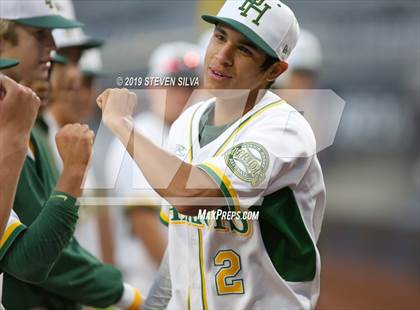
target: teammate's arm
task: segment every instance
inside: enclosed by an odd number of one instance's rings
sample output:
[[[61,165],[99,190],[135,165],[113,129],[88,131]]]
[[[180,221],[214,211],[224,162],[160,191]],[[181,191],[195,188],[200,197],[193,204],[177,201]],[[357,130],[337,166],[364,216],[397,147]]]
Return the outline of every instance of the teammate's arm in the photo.
[[[14,277],[27,282],[40,282],[45,280],[54,264],[64,248],[68,245],[73,234],[78,217],[77,213],[78,209],[75,205],[76,199],[80,194],[80,189],[92,150],[93,132],[86,126],[76,124],[64,127],[57,135],[57,145],[64,164],[64,169],[57,183],[56,190],[43,207],[41,212],[28,229],[15,239],[1,262],[2,269]]]
[[[121,141],[126,146],[128,151],[142,171],[146,179],[155,191],[175,206],[178,211],[187,215],[194,215],[198,214],[198,208],[193,206],[199,204],[203,205],[203,198],[223,197],[222,192],[208,175],[195,166],[184,162],[175,156],[163,150],[155,145],[142,134],[134,130],[132,117],[131,117],[137,98],[135,94],[125,89],[108,89],[99,96],[97,100],[99,106],[103,111],[103,120],[105,124]],[[180,205],[179,198],[188,198],[188,205]],[[201,207],[200,208],[209,210],[217,208],[218,206]],[[168,184],[167,188],[162,188],[162,184]]]
[[[0,262],[0,268],[5,272],[25,282],[38,283],[46,279],[54,264],[64,248],[67,246],[74,232],[76,223],[78,218],[78,206],[75,205],[76,200],[72,197],[62,192],[55,192],[48,201],[35,221],[14,240],[12,245],[7,250]]]
[[[7,222],[14,199],[19,176],[25,157],[30,134],[30,130],[35,120],[40,103],[40,101],[32,90],[22,86],[0,73],[0,173],[0,178],[1,182],[0,191],[0,236],[2,236]]]

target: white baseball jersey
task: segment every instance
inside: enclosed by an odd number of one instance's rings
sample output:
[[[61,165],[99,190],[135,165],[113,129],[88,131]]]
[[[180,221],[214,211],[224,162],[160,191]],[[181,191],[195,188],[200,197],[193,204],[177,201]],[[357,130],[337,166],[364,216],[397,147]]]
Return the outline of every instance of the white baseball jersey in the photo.
[[[18,235],[24,230],[27,229],[25,225],[21,223],[16,213],[12,209],[4,232],[0,239],[0,260],[1,260]],[[3,275],[1,272],[0,277],[0,309],[2,309],[1,301],[2,293],[2,289]]]
[[[183,160],[191,163],[207,173],[219,186],[225,197],[230,210],[259,211],[259,220],[248,220],[240,218],[228,219],[217,218],[204,220],[197,217],[183,216],[174,207],[162,206],[161,217],[169,225],[169,262],[172,286],[172,296],[167,309],[314,309],[319,294],[320,258],[316,245],[320,231],[325,205],[325,189],[321,169],[315,154],[315,139],[310,127],[302,115],[276,95],[268,91],[254,108],[234,123],[213,141],[201,147],[198,138],[200,117],[214,103],[214,99],[194,105],[184,112],[171,128],[168,147],[170,151]]]

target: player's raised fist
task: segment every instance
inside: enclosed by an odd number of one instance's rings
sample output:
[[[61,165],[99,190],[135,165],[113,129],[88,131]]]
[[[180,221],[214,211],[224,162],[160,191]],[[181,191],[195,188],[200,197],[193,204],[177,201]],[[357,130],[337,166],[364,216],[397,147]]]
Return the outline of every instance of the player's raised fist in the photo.
[[[40,104],[40,99],[31,89],[21,85],[0,73],[0,127],[14,135],[29,134],[30,131],[35,121]]]
[[[26,80],[24,80],[19,83],[33,90],[40,99],[41,101],[41,108],[46,106],[48,102],[50,95],[50,82],[46,80],[30,80],[32,81]]]
[[[90,130],[88,125],[74,124],[70,124],[63,127],[56,135],[56,142],[58,151],[63,162],[64,170],[69,169],[77,169],[78,172],[84,173],[91,157],[93,144],[94,134],[92,130]]]
[[[135,93],[131,92],[127,89],[114,89],[106,89],[102,94],[98,96],[97,101],[98,106],[102,111],[102,118],[106,126],[112,130],[116,126],[117,126],[123,122],[132,121],[132,117],[135,107],[137,103],[137,97]]]

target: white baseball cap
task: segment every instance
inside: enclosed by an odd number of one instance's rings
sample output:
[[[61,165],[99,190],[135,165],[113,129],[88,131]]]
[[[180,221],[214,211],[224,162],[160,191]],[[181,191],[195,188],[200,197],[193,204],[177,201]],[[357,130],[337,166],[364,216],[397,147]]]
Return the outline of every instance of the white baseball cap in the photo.
[[[223,23],[239,32],[269,55],[285,62],[296,45],[299,35],[299,25],[295,16],[291,9],[286,5],[279,1],[263,0],[227,0],[219,12],[217,16],[203,15],[202,18],[206,21],[213,24]]]
[[[312,33],[304,29],[301,29],[300,37],[298,42],[293,52],[288,61],[290,70],[306,70],[315,72],[319,70],[322,64],[322,51],[320,42],[316,36]]]
[[[198,69],[199,71],[200,57],[199,50],[197,46],[191,43],[180,41],[171,42],[163,44],[157,47],[152,54],[149,61],[149,75],[155,77],[172,76],[176,76],[180,75],[185,76],[199,76]]]
[[[65,18],[58,13],[53,0],[0,0],[0,18],[14,21],[19,24],[40,28],[74,28],[81,27],[84,25],[77,21]]]
[[[53,35],[55,43],[58,49],[73,47],[76,47],[82,49],[88,49],[98,47],[103,45],[103,41],[98,39],[91,38],[84,33],[82,29],[78,28],[76,29],[57,29],[53,31]],[[59,13],[63,16],[69,19],[76,19],[75,13],[74,6],[71,0],[56,0],[56,7]]]
[[[101,56],[100,49],[96,48],[92,49],[90,49],[83,52],[82,56],[79,63],[81,71],[84,76],[88,76],[95,77],[104,76],[105,74],[103,70],[103,64]]]

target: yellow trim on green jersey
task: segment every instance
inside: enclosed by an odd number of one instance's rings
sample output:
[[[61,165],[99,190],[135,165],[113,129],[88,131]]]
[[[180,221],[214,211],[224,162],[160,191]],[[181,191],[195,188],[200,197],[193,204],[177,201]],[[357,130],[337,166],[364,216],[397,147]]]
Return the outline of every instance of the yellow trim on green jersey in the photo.
[[[199,243],[199,264],[200,268],[201,284],[201,288],[202,300],[203,310],[207,310],[208,309],[207,302],[206,285],[204,268],[203,255],[203,243],[202,230],[198,228],[197,231],[198,231]]]
[[[23,226],[23,224],[19,221],[17,221],[12,224],[8,226],[2,237],[0,241],[0,249],[2,248],[8,239],[17,228]]]
[[[226,146],[241,129],[252,120],[266,111],[272,108],[273,108],[277,107],[286,102],[284,100],[280,100],[272,103],[265,106],[248,117],[238,125],[238,126],[229,136],[216,152],[214,156],[215,157],[220,155]]]

